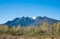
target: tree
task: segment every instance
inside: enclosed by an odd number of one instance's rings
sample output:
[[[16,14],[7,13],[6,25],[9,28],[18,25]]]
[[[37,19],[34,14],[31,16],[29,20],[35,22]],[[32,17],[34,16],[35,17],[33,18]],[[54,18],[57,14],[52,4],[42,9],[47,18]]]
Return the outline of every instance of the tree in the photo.
[[[9,29],[10,28],[6,25],[4,26],[3,27],[3,32],[7,32]]]
[[[60,35],[60,22],[58,22],[56,26],[56,30],[59,35]]]
[[[3,25],[0,25],[0,32],[3,32]]]
[[[39,26],[37,27],[35,27],[34,30],[35,34],[40,34],[40,30],[41,31]]]
[[[9,31],[11,34],[15,34],[17,31],[15,26],[14,26],[10,28]]]
[[[44,21],[42,25],[41,26],[41,31],[45,33],[42,34],[48,34],[49,32],[49,25],[47,21],[45,23]]]
[[[24,30],[24,34],[26,35],[30,35],[34,34],[34,27],[32,26],[27,26],[29,27],[25,27]]]
[[[15,29],[17,29],[17,33],[18,35],[22,35],[23,33],[23,29],[19,24],[18,27]]]
[[[6,25],[1,25],[0,28],[0,32],[7,32],[9,29],[10,28]]]

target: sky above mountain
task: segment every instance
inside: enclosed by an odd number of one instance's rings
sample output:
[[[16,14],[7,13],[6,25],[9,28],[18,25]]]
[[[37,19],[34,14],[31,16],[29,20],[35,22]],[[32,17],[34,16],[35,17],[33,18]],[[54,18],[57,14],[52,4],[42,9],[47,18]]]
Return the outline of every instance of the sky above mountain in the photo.
[[[28,17],[37,16],[45,16],[56,19],[60,20],[60,0],[0,0],[0,24],[3,23],[7,22],[8,20],[12,20],[17,17],[28,16]]]

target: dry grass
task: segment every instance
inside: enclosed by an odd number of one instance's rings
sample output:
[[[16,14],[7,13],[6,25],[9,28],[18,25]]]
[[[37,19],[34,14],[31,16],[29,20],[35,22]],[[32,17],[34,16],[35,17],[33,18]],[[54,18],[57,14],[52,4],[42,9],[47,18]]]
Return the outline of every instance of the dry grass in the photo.
[[[47,36],[18,36],[6,35],[0,35],[0,39],[53,39],[51,37]],[[55,39],[60,39],[60,36],[56,36],[56,37],[53,38]]]

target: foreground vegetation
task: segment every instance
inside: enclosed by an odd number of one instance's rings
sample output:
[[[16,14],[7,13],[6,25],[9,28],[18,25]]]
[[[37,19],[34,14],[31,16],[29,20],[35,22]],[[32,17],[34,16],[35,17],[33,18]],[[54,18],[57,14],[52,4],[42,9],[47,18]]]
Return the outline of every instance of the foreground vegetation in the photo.
[[[16,28],[16,26],[9,27],[6,25],[0,25],[0,35],[5,35],[18,36],[18,37],[20,36],[24,37],[22,36],[26,36],[30,37],[28,36],[33,37],[37,37],[35,36],[39,37],[42,36],[43,38],[46,37],[51,37],[53,39],[55,37],[60,36],[60,22],[58,22],[54,24],[50,24],[47,22],[43,22],[43,24],[39,26],[40,25],[36,26],[31,26],[21,27],[19,24]]]

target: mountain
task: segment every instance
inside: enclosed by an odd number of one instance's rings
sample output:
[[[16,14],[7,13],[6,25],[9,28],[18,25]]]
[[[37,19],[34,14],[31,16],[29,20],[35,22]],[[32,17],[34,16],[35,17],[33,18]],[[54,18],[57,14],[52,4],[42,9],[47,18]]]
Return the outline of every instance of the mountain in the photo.
[[[46,21],[50,24],[53,24],[60,21],[55,19],[54,19],[46,17],[47,16],[41,17],[42,16],[37,16],[35,17],[27,17],[15,18],[14,20],[6,22],[5,25],[7,25],[11,27],[12,26],[16,26],[21,25],[22,27],[29,26],[36,26],[40,25],[44,22]]]
[[[12,26],[16,26],[20,25],[23,26],[29,26],[34,23],[34,20],[28,17],[22,17],[20,18],[15,18],[14,20],[6,22],[5,25]]]

